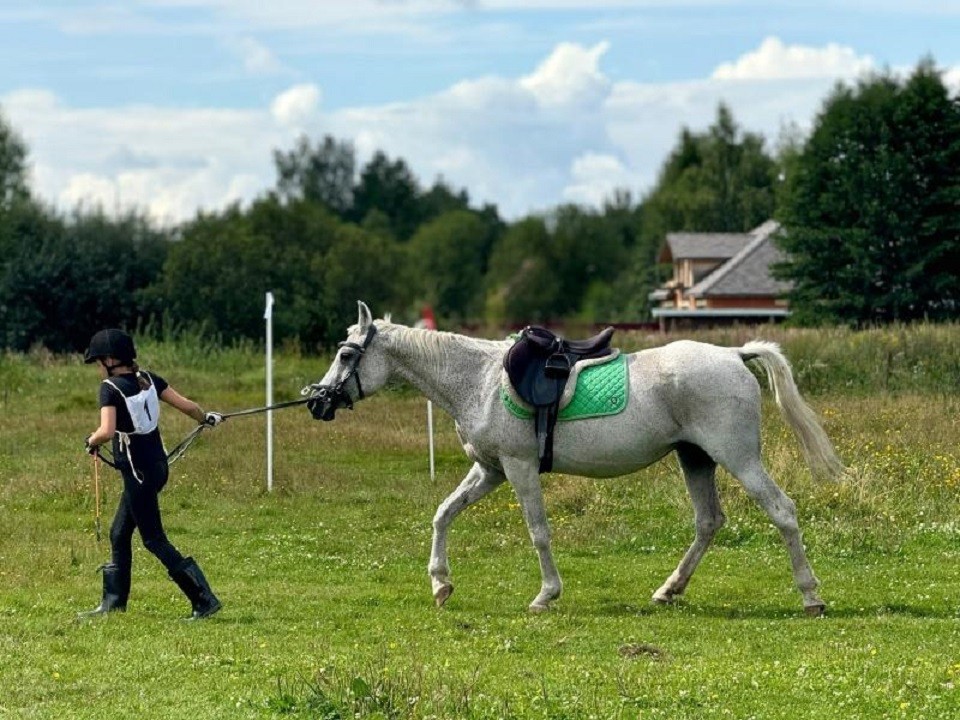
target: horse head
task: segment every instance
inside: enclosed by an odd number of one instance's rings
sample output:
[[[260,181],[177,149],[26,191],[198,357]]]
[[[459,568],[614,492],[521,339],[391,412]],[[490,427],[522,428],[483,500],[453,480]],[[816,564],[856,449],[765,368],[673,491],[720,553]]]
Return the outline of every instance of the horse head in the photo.
[[[339,349],[329,369],[321,380],[304,388],[302,394],[312,396],[307,405],[314,418],[326,421],[333,420],[337,410],[343,408],[352,409],[354,403],[379,389],[386,381],[389,373],[382,353],[377,351],[374,341],[378,331],[369,309],[365,303],[358,301],[359,312],[358,323],[348,329],[348,338],[337,345]]]

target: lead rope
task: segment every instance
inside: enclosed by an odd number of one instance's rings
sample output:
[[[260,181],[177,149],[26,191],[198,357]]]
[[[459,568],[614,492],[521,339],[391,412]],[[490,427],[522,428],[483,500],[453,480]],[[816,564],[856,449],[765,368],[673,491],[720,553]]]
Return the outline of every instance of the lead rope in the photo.
[[[206,427],[211,427],[205,423],[201,423],[192,431],[176,446],[167,454],[168,465],[171,465],[183,456],[183,455],[188,448]]]
[[[101,450],[106,448],[97,447],[93,453],[94,469],[95,513],[95,523],[96,539],[99,544],[101,537],[101,530],[99,464],[101,460],[111,467],[116,468],[116,463],[101,454]],[[183,456],[187,449],[209,425],[205,422],[200,424],[193,430],[176,446],[167,454],[168,464],[172,464]],[[314,397],[308,397],[300,399],[282,402],[271,405],[222,414],[223,419],[240,416],[256,414],[276,409],[284,408],[307,403],[311,401]],[[312,385],[300,391],[305,394]],[[133,468],[132,458],[128,458]]]
[[[300,399],[282,402],[266,406],[253,408],[227,413],[222,413],[221,417],[225,420],[230,418],[261,413],[272,410],[280,409],[308,403],[314,399],[313,397],[305,397]],[[172,464],[182,457],[191,444],[198,438],[202,431],[211,426],[203,422],[186,435],[183,440],[167,453],[168,464]],[[100,453],[106,448],[101,447],[97,449],[97,455],[108,465],[114,468],[116,464]],[[303,390],[308,391],[313,386],[309,386]]]

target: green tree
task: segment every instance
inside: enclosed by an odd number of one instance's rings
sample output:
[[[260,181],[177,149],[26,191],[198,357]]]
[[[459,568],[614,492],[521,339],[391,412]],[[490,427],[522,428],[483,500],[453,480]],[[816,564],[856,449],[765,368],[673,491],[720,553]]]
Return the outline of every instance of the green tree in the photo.
[[[836,321],[860,325],[881,322],[956,318],[960,312],[960,132],[960,99],[951,97],[932,61],[925,59],[905,81],[887,74],[864,79],[854,87],[839,85],[825,103],[788,179],[782,214],[785,232],[780,240],[790,259],[779,272],[796,284],[791,296],[797,319],[806,322]]]
[[[0,273],[0,339],[4,345],[21,351],[39,343],[54,351],[80,351],[94,330],[105,326],[135,327],[144,314],[142,290],[155,281],[161,270],[168,244],[165,234],[155,230],[144,216],[132,212],[120,218],[109,218],[100,211],[85,213],[78,211],[65,220],[33,203],[21,203],[6,214],[8,238],[3,269]]]
[[[278,336],[297,337],[310,347],[322,343],[328,338],[328,313],[322,301],[324,294],[322,274],[315,268],[344,234],[346,225],[328,211],[326,206],[304,200],[281,204],[272,195],[255,202],[246,214],[251,230],[268,248],[273,259],[270,280],[277,303],[274,314],[275,330]]]
[[[392,161],[382,152],[378,150],[361,171],[359,180],[354,190],[354,206],[351,218],[359,223],[364,223],[372,212],[380,212],[388,218],[392,233],[399,241],[404,242],[412,236],[422,220],[422,209],[420,203],[420,189],[416,178],[402,159]]]
[[[622,250],[618,253],[616,275],[611,279],[594,280],[588,287],[580,307],[579,316],[581,320],[591,322],[636,322],[650,318],[648,294],[663,280],[657,261],[661,240],[642,236],[644,207],[634,201],[629,192],[620,190],[605,202],[598,220],[618,239]]]
[[[625,271],[618,277],[615,287],[621,302],[622,313],[633,321],[649,318],[649,294],[663,278],[656,259],[668,232],[746,232],[773,217],[776,207],[779,169],[777,163],[765,150],[763,136],[741,131],[728,108],[722,103],[718,108],[715,123],[701,134],[683,127],[676,145],[662,166],[656,185],[643,199],[636,212],[639,228]]]
[[[451,211],[469,209],[469,196],[465,188],[456,193],[443,179],[437,179],[432,187],[420,196],[419,202],[420,206],[420,215],[423,222],[431,220]]]
[[[705,133],[696,134],[685,128],[681,132],[677,147],[672,151],[661,170],[656,186],[644,200],[644,216],[643,235],[661,244],[667,232],[744,232],[771,218],[775,207],[776,162],[765,152],[763,136],[741,132],[727,106],[720,104],[716,121]]]
[[[27,183],[27,146],[15,131],[6,121],[0,108],[0,213],[16,201],[26,199],[29,195]]]
[[[489,235],[488,227],[478,214],[467,210],[453,210],[421,226],[409,243],[410,267],[422,300],[431,305],[440,317],[462,321],[476,316],[482,303],[482,289]]]
[[[624,299],[613,294],[611,286],[623,272],[637,236],[635,221],[630,219],[635,211],[608,205],[602,213],[573,205],[562,205],[544,217],[529,217],[508,228],[494,245],[487,279],[486,320],[495,323],[551,322],[576,317],[588,322],[610,319]],[[626,195],[613,203],[629,202]]]
[[[63,223],[37,204],[22,202],[0,211],[0,299],[0,347],[23,351],[38,343],[45,344],[46,320],[49,314],[47,304],[57,302],[56,293],[51,292],[51,288],[57,288],[60,277],[67,272],[74,255],[68,258],[60,257],[64,245],[62,241]]]
[[[326,322],[325,343],[329,344],[343,339],[347,327],[355,321],[357,300],[364,300],[378,317],[388,313],[394,314],[408,307],[411,300],[403,248],[390,238],[352,225],[344,225],[326,256],[316,262],[314,268],[322,282],[322,301]]]
[[[609,286],[621,272],[627,255],[622,229],[605,215],[573,205],[559,206],[551,215],[550,220],[553,227],[549,258],[555,280],[559,287],[552,310],[553,317],[564,318],[579,314],[587,321],[596,320],[591,316],[596,307],[595,303],[584,309],[583,302],[588,294],[594,299],[604,286]]]
[[[493,248],[487,279],[485,313],[488,321],[493,323],[544,322],[557,317],[555,308],[558,303],[559,285],[553,272],[551,248],[552,238],[542,217],[528,217],[509,226]]]
[[[299,138],[294,148],[289,151],[274,150],[273,155],[277,176],[277,188],[281,197],[287,200],[304,200],[321,203],[342,218],[346,218],[353,206],[353,191],[356,172],[356,155],[351,143],[338,141],[328,134],[315,146],[311,145],[309,138],[304,135]]]
[[[404,270],[404,248],[389,236],[337,220],[323,205],[302,199],[286,203],[269,194],[244,211],[237,205],[219,214],[201,215],[182,229],[182,238],[171,247],[161,280],[150,290],[155,305],[180,324],[203,328],[227,341],[243,338],[259,340],[263,335],[262,307],[266,290],[275,294],[274,329],[277,337],[297,339],[310,348],[325,346],[342,338],[345,319],[351,317],[357,299],[363,299],[387,312],[406,309],[411,298],[408,275]]]
[[[322,205],[302,199],[283,204],[277,196],[269,195],[257,201],[246,211],[236,206],[218,214],[202,214],[182,228],[180,241],[171,246],[161,279],[150,291],[152,307],[181,324],[205,328],[229,341],[239,338],[260,339],[263,333],[262,310],[265,291],[273,292],[277,300],[274,323],[278,337],[296,337],[310,345],[326,339],[328,314],[323,304],[322,260],[343,231],[343,224]]]
[[[262,312],[265,292],[274,289],[274,260],[280,253],[271,248],[264,237],[256,234],[239,207],[234,206],[219,214],[201,214],[182,228],[180,240],[171,247],[160,280],[150,291],[151,297],[177,324],[203,328],[227,341],[243,337],[259,339],[263,333]]]

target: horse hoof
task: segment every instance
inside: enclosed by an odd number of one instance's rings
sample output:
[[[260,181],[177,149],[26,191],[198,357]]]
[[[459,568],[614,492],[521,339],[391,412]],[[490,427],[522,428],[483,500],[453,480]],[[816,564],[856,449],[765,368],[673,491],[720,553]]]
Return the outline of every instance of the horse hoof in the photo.
[[[672,605],[674,601],[675,597],[673,594],[660,592],[659,591],[653,595],[651,599],[651,602],[658,605]]]
[[[438,608],[442,607],[452,594],[454,589],[451,584],[447,584],[440,587],[434,594],[435,605]]]
[[[550,606],[546,604],[538,604],[534,603],[528,607],[528,611],[532,614],[540,614],[545,613],[550,611]]]
[[[805,606],[804,610],[806,615],[809,617],[820,617],[824,616],[826,606],[822,602],[821,604],[817,604]]]

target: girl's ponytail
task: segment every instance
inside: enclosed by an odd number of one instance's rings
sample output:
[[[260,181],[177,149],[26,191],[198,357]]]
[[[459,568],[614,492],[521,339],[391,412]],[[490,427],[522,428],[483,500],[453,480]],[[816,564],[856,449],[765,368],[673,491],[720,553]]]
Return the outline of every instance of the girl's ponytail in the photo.
[[[136,362],[133,362],[131,367],[137,378],[138,384],[141,390],[146,390],[153,384],[148,374],[141,372]]]

